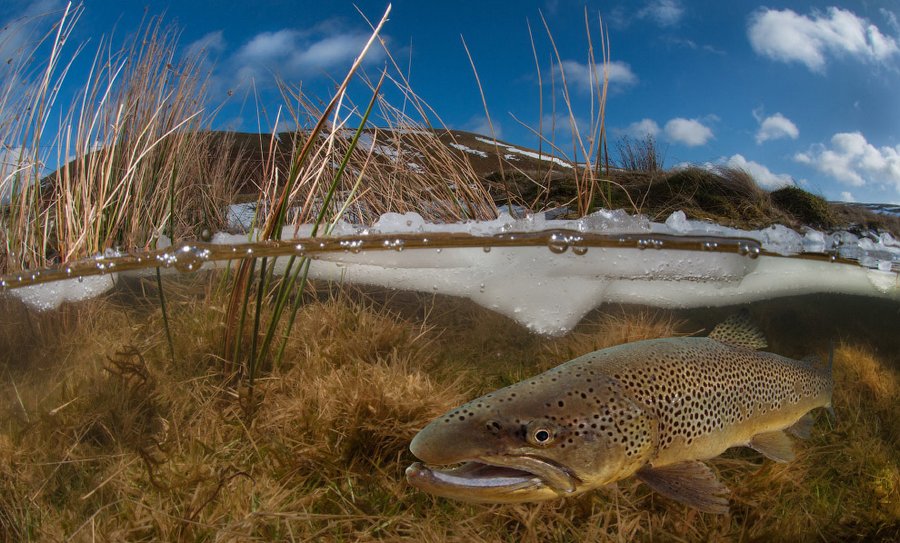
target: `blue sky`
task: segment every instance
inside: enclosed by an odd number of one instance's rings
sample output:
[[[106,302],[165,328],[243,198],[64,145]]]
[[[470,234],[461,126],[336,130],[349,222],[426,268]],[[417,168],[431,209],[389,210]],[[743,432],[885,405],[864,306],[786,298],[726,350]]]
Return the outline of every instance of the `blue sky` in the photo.
[[[584,10],[587,6],[595,49],[599,49],[599,14],[608,27],[612,61],[606,123],[613,145],[618,136],[654,134],[665,153],[666,165],[693,163],[725,164],[747,168],[767,188],[794,183],[832,199],[900,203],[900,18],[900,5],[894,0],[868,0],[856,2],[758,2],[703,0],[608,1],[604,2],[536,1],[431,2],[396,0],[384,33],[389,49],[408,72],[413,89],[433,107],[449,127],[486,132],[485,114],[461,35],[474,58],[498,136],[511,143],[536,147],[537,139],[512,116],[536,128],[540,116],[538,80],[527,24],[530,20],[546,85],[552,51],[539,17],[543,13],[557,43],[579,122],[589,119],[588,71]],[[146,13],[163,14],[182,28],[181,44],[185,51],[204,48],[215,62],[211,64],[215,104],[228,100],[218,118],[219,128],[256,129],[255,106],[246,97],[251,79],[267,102],[275,103],[274,74],[323,98],[328,98],[332,77],[339,80],[368,36],[368,26],[350,1],[297,0],[242,2],[230,0],[160,1],[134,2],[88,0],[74,39],[91,44],[102,34],[129,35]],[[7,0],[0,8],[0,24],[61,6],[60,0]],[[387,2],[360,0],[355,5],[372,20],[380,18]],[[376,50],[365,66],[368,73],[376,75],[385,64],[385,54]],[[551,106],[545,95],[545,114]]]

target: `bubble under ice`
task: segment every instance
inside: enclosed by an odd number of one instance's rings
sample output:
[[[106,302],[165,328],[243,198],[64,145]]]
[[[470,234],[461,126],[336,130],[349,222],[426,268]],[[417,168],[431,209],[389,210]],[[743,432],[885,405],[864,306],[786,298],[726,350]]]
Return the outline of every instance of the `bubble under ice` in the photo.
[[[604,303],[635,303],[674,308],[732,305],[768,298],[823,292],[833,292],[900,299],[899,275],[878,261],[869,268],[819,261],[707,251],[637,250],[633,247],[611,248],[592,247],[589,251],[566,251],[551,247],[500,247],[486,248],[409,249],[398,255],[394,250],[323,255],[311,264],[310,277],[465,297],[507,316],[542,334],[559,334],[573,328],[587,312]],[[505,214],[492,221],[444,224],[426,223],[417,213],[386,214],[370,228],[360,229],[344,224],[341,233],[462,232],[483,236],[505,233],[565,229],[581,232],[622,233],[630,232],[750,238],[759,241],[767,251],[783,256],[837,247],[839,254],[863,255],[867,251],[890,252],[889,260],[900,262],[900,248],[889,235],[860,247],[860,238],[848,233],[826,234],[809,229],[804,235],[779,225],[751,232],[689,219],[677,211],[663,225],[620,211],[603,210],[578,220],[547,220],[540,213],[517,220]]]
[[[592,247],[586,251],[564,238],[558,246],[531,247],[478,247],[441,249],[392,247],[385,251],[348,251],[319,255],[311,264],[311,277],[466,297],[512,318],[538,333],[557,334],[572,328],[589,310],[608,302],[639,303],[661,307],[691,307],[728,305],[781,296],[826,292],[854,294],[900,299],[900,282],[894,269],[900,260],[900,243],[887,233],[871,239],[846,232],[824,233],[808,229],[802,234],[779,225],[756,231],[746,231],[689,219],[677,211],[663,223],[655,223],[642,216],[632,216],[620,210],[603,210],[578,220],[549,220],[539,213],[517,220],[505,213],[493,221],[440,224],[429,223],[416,213],[387,213],[369,228],[338,221],[331,235],[364,236],[371,233],[466,233],[477,236],[564,229],[579,233],[619,233],[664,234],[750,238],[759,241],[767,252],[784,255],[831,250],[839,256],[858,260],[863,266],[774,256],[706,251],[671,250],[657,244],[616,248]],[[73,279],[10,291],[38,309],[53,308],[63,301],[85,299],[112,287],[112,273],[79,281]],[[217,234],[213,237],[213,243],[228,244],[246,243],[253,234]],[[284,228],[283,239],[310,236],[313,225]],[[206,262],[203,267],[224,267],[224,263]],[[279,258],[275,266],[282,269],[287,259]]]

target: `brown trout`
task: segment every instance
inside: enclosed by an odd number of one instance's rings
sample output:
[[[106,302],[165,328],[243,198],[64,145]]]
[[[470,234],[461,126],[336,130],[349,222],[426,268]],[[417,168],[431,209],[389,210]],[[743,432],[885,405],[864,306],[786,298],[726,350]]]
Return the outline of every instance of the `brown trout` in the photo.
[[[728,512],[728,489],[702,461],[714,458],[732,446],[749,446],[774,461],[787,462],[794,458],[792,442],[785,432],[807,438],[813,423],[810,411],[821,407],[831,409],[832,383],[830,360],[827,366],[811,360],[799,361],[757,350],[766,346],[765,338],[743,313],[718,324],[707,337],[681,337],[639,341],[589,353],[536,376],[472,400],[431,422],[413,438],[409,449],[420,460],[406,469],[407,480],[415,487],[437,495],[471,502],[504,503],[537,501],[572,496],[634,475],[659,493],[708,513]]]

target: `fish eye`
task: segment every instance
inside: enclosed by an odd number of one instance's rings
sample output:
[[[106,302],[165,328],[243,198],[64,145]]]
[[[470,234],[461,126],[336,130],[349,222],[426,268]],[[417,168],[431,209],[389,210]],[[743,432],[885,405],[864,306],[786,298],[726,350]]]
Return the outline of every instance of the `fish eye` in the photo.
[[[537,445],[548,445],[553,439],[553,434],[548,428],[538,427],[531,432],[530,436],[533,443]]]

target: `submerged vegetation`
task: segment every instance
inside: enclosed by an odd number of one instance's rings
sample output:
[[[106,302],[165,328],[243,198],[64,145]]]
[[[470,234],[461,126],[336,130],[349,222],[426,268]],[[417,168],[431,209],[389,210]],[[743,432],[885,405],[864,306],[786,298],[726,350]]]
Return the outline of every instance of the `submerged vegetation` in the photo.
[[[38,314],[9,297],[0,297],[0,362],[4,403],[0,405],[0,540],[364,540],[461,541],[624,540],[888,539],[900,530],[900,417],[897,349],[879,351],[862,337],[842,336],[835,355],[837,424],[822,423],[795,463],[777,466],[750,453],[735,452],[713,464],[735,493],[730,516],[710,517],[668,502],[632,482],[570,500],[535,505],[479,506],[449,502],[411,491],[403,477],[409,439],[432,418],[466,398],[514,382],[591,350],[640,339],[693,333],[712,324],[690,315],[622,309],[596,315],[563,339],[541,339],[502,317],[457,300],[307,282],[304,258],[295,259],[284,276],[274,276],[272,260],[247,258],[220,272],[162,280],[121,279],[112,295]],[[295,233],[299,224],[314,224],[313,235],[326,235],[339,219],[368,224],[384,213],[414,211],[433,222],[494,218],[503,203],[533,211],[562,207],[577,216],[605,207],[624,208],[659,219],[680,208],[690,217],[752,228],[774,223],[839,226],[851,223],[900,230],[900,226],[835,207],[797,188],[768,194],[743,170],[665,169],[654,142],[624,142],[618,166],[608,155],[604,119],[606,74],[596,69],[589,134],[574,133],[568,154],[538,130],[540,153],[569,157],[572,168],[552,168],[553,162],[474,157],[449,143],[477,146],[463,134],[447,130],[408,83],[392,57],[376,79],[349,71],[367,98],[361,107],[351,102],[347,82],[323,103],[285,82],[272,128],[287,118],[297,131],[252,135],[216,132],[200,58],[176,56],[177,31],[154,18],[138,34],[139,47],[100,46],[81,92],[64,108],[56,94],[69,68],[64,46],[82,9],[69,7],[37,46],[6,65],[0,97],[0,140],[7,158],[0,170],[0,274],[66,264],[109,251],[140,249],[199,238],[229,228],[226,205],[238,201],[256,202],[255,228],[261,241]],[[564,80],[540,83],[561,93],[569,117],[573,110],[555,47],[550,73]],[[389,103],[387,86],[407,102],[403,109]],[[606,36],[601,33],[602,61],[607,62]],[[59,165],[47,176],[42,160]]]
[[[529,505],[477,506],[432,497],[407,487],[402,471],[413,459],[407,448],[410,437],[431,419],[465,399],[534,374],[575,356],[621,342],[699,332],[709,324],[695,315],[621,308],[590,317],[568,336],[547,342],[503,318],[461,300],[320,286],[299,311],[283,365],[257,382],[257,407],[252,418],[246,417],[247,388],[231,386],[216,356],[226,299],[207,277],[185,278],[167,288],[178,363],[170,363],[158,312],[141,299],[156,287],[153,281],[126,283],[110,297],[29,317],[25,334],[20,325],[28,310],[16,302],[5,302],[1,327],[5,373],[0,421],[0,526],[6,540],[104,539],[109,540],[405,540],[409,541],[680,540],[889,540],[900,531],[900,406],[896,402],[900,381],[896,352],[879,353],[865,341],[844,336],[835,347],[835,424],[821,416],[811,440],[799,444],[797,461],[778,465],[748,450],[735,450],[711,463],[733,492],[729,516],[704,515],[658,496],[634,481],[572,499]],[[809,302],[803,318],[813,330],[838,313]],[[794,331],[776,331],[776,344]]]

